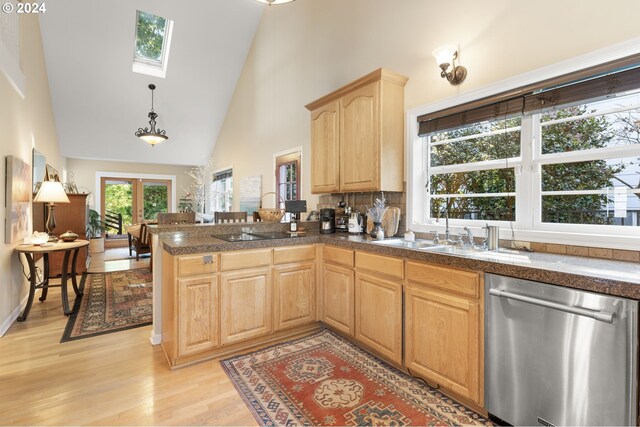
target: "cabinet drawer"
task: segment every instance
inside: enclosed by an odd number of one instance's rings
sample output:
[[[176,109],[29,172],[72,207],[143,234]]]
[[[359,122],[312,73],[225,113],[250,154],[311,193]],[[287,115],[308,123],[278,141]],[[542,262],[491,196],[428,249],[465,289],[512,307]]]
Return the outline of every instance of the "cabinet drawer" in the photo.
[[[273,249],[273,264],[281,264],[315,260],[315,245],[305,245],[303,246],[277,248]]]
[[[377,272],[402,279],[404,276],[404,268],[403,259],[357,251],[355,255],[355,267]]]
[[[221,254],[221,271],[226,271],[238,269],[258,267],[271,265],[271,249],[260,249],[256,250],[250,250],[227,252]]]
[[[178,276],[187,276],[210,273],[216,272],[218,267],[217,258],[217,254],[206,253],[204,254],[188,255],[180,256],[178,259]]]
[[[419,283],[447,291],[477,298],[480,296],[480,275],[477,273],[437,266],[429,264],[407,261],[406,266],[406,271],[407,279],[412,282]]]
[[[354,267],[354,251],[352,250],[339,248],[331,246],[325,246],[323,249],[323,261],[346,266],[350,267]]]

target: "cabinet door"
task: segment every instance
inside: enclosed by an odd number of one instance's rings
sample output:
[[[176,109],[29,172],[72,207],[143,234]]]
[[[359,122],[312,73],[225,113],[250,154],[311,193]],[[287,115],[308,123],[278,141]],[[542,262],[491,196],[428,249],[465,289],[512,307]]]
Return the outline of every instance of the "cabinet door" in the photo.
[[[275,300],[274,309],[274,328],[277,330],[309,323],[315,321],[315,264],[311,262],[305,263],[290,264],[274,267],[274,296]]]
[[[323,264],[323,294],[324,298],[323,313],[323,321],[338,330],[346,334],[354,336],[354,274],[353,270],[343,267],[327,264]]]
[[[272,331],[272,310],[271,269],[267,267],[223,273],[221,275],[221,344],[229,344],[264,335]]]
[[[178,358],[210,349],[219,345],[218,275],[209,275],[178,280],[178,299],[179,303],[178,322]]]
[[[379,103],[379,82],[375,82],[352,92],[341,98],[340,119],[340,191],[372,191],[378,189],[379,185],[380,162]]]
[[[383,356],[397,363],[402,365],[402,284],[358,272],[355,281],[355,338],[377,351]]]
[[[339,192],[339,115],[338,111],[339,105],[339,100],[324,105],[311,113],[311,193],[324,193]]]
[[[481,380],[481,354],[480,350],[481,324],[480,312],[478,300],[455,296],[424,287],[408,286],[405,296],[405,362],[407,367],[420,375],[445,387],[482,405]]]

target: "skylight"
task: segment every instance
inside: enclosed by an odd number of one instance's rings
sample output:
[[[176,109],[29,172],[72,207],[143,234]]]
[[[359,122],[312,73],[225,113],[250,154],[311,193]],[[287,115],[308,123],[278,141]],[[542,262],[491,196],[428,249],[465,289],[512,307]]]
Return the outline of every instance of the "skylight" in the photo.
[[[133,65],[133,71],[144,74],[164,78],[166,73],[173,25],[173,21],[166,18],[142,11],[138,10],[136,16],[136,32]]]

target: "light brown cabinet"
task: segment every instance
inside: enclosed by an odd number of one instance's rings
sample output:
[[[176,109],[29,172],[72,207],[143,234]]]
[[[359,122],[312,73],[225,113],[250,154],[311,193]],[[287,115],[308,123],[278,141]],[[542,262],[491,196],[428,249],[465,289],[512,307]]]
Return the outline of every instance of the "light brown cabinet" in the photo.
[[[322,314],[323,322],[341,332],[350,336],[354,336],[355,330],[354,304],[355,292],[354,254],[353,250],[324,245],[322,249],[322,297],[323,301]]]
[[[221,314],[221,343],[224,345],[246,340],[266,334],[272,331],[272,285],[271,268],[265,267],[221,273],[221,290],[220,294]]]
[[[181,360],[214,348],[220,345],[219,286],[219,276],[217,272],[218,260],[218,254],[206,253],[174,257],[163,251],[162,256],[162,346],[171,366],[175,365]]]
[[[316,300],[316,245],[295,246],[231,251],[219,253],[204,253],[173,256],[162,250],[162,347],[172,367],[183,365],[196,361],[227,354],[257,345],[297,336],[319,329]]]
[[[405,293],[405,365],[415,373],[456,393],[471,400],[481,406],[484,402],[483,389],[483,325],[482,276],[477,273],[407,261],[407,276],[409,280]]]
[[[353,337],[355,330],[354,319],[354,271],[349,268],[341,266],[329,264],[323,264],[323,298],[324,302],[323,321],[337,330]]]
[[[379,92],[380,82],[374,82],[343,96],[340,101],[341,105],[340,114],[340,141],[344,141],[340,146],[340,191],[356,191],[377,190],[379,181],[380,165],[378,161],[380,156],[380,144],[377,143],[380,117],[378,112],[379,102]]]
[[[403,290],[402,283],[381,278],[378,276],[357,271],[355,282],[355,338],[379,353],[383,356],[399,365],[402,365],[402,334]]]
[[[178,315],[178,357],[186,356],[214,348],[220,344],[218,296],[218,274],[178,279],[178,300],[179,304]]]
[[[314,262],[275,265],[273,270],[274,296],[274,330],[280,330],[316,321],[316,290],[315,281],[316,270]]]
[[[311,193],[331,193],[338,192],[340,188],[339,176],[340,178],[340,168],[339,157],[340,153],[339,140],[339,134],[340,130],[339,125],[339,100],[335,100],[313,111],[311,115],[312,142],[311,147],[311,170],[312,182]]]
[[[404,87],[408,78],[381,68],[305,106],[311,113],[311,131],[312,193],[352,192],[359,191],[402,191],[404,174]]]

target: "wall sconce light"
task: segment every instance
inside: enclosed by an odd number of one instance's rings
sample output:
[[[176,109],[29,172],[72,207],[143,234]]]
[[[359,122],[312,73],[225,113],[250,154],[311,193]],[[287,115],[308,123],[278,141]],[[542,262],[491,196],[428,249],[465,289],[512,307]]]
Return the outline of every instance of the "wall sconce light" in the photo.
[[[435,58],[438,65],[441,69],[441,77],[447,79],[451,85],[457,85],[461,83],[465,80],[467,73],[466,68],[460,65],[456,66],[455,61],[458,55],[456,47],[449,45],[436,48],[432,53]],[[451,64],[451,72],[447,71],[449,68]]]

